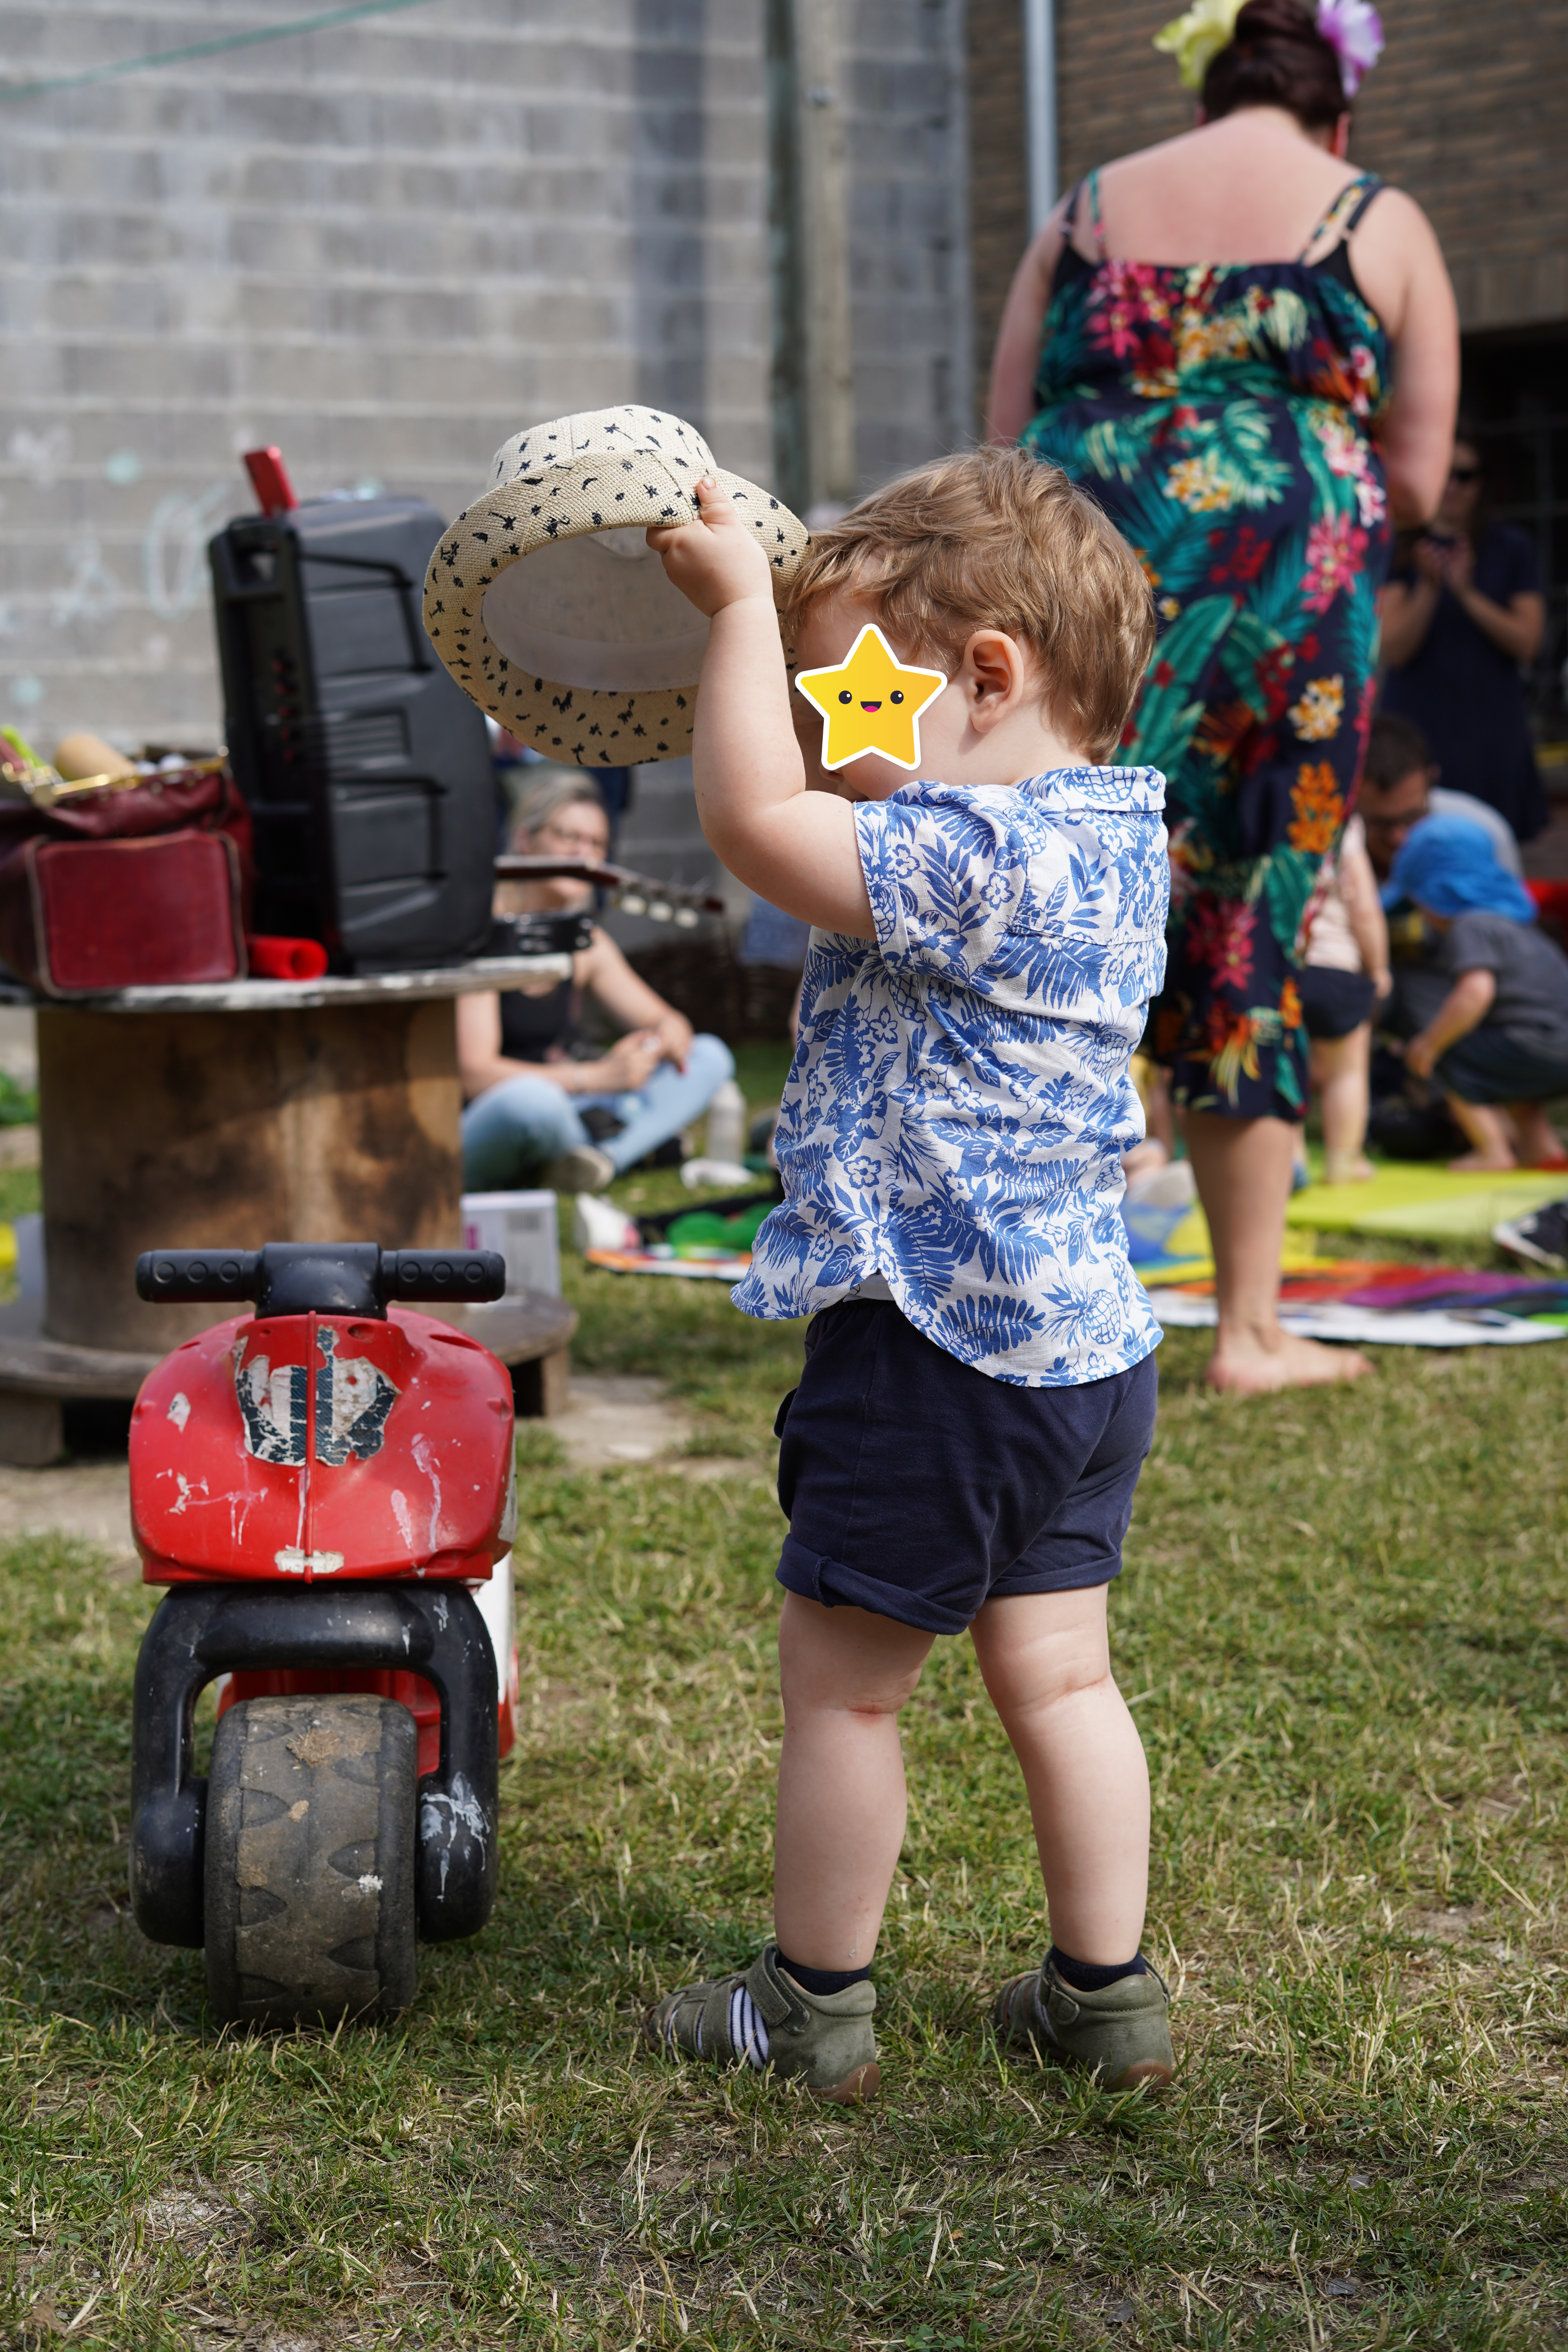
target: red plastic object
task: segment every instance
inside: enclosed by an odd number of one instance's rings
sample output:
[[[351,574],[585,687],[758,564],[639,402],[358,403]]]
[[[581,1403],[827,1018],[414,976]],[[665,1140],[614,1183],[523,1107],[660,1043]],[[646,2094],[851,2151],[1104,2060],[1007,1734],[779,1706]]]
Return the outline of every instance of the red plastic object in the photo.
[[[246,942],[251,976],[271,979],[308,981],[321,977],[327,971],[329,959],[325,947],[315,940],[268,935],[249,935]]]
[[[133,1531],[147,1583],[432,1580],[483,1584],[510,1547],[515,1506],[510,1375],[479,1342],[432,1317],[394,1307],[385,1320],[319,1315],[230,1318],[183,1344],[148,1377],[134,1406],[130,1444]],[[225,1679],[218,1707],[268,1694],[363,1691],[399,1701],[415,1717],[422,1775],[439,1763],[440,1701],[432,1685],[412,1671],[279,1667],[239,1672]],[[500,1664],[499,1748],[504,1757],[514,1745],[518,1698],[515,1646]]]
[[[309,1315],[229,1318],[184,1343],[147,1377],[134,1407],[130,1444],[133,1533],[147,1582],[432,1579],[485,1581],[510,1542],[507,1519],[513,1435],[510,1376],[480,1343],[436,1318],[394,1307],[385,1320]]]
[[[1568,934],[1568,878],[1526,879],[1525,887],[1539,912]]]
[[[274,445],[245,452],[243,460],[263,515],[278,517],[295,509],[300,504],[289,478],[279,448]]]
[[[26,842],[16,861],[26,888],[16,908],[29,936],[24,944],[7,942],[8,959],[49,994],[66,994],[150,984],[231,981],[245,971],[240,917],[241,864],[235,842],[225,834],[189,830],[135,839],[63,842],[35,838]]]

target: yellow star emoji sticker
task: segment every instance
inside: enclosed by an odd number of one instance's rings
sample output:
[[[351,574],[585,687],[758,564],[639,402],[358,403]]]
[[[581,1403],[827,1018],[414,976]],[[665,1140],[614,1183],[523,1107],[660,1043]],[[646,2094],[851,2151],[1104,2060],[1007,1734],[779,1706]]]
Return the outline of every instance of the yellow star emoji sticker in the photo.
[[[862,628],[845,661],[839,666],[800,673],[795,686],[826,719],[823,766],[834,771],[872,752],[910,771],[920,764],[918,717],[947,685],[944,672],[901,665],[878,625],[868,624]]]

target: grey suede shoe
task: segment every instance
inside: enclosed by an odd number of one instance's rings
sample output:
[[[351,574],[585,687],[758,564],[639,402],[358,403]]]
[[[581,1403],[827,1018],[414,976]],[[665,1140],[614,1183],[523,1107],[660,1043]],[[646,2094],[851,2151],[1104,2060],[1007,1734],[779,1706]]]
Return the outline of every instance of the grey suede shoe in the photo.
[[[844,2105],[872,2098],[880,2084],[872,2019],[877,1993],[868,1980],[825,1997],[808,1993],[779,1966],[777,1948],[770,1944],[744,1974],[695,1984],[662,1997],[646,2015],[644,2037],[665,2053],[685,2053],[722,2067],[744,2063],[758,2071],[770,2067],[781,2075],[801,2075],[814,2095]]]
[[[538,1179],[543,1187],[563,1194],[602,1193],[616,1178],[616,1167],[605,1153],[591,1143],[574,1147],[544,1165]]]
[[[1101,1990],[1084,1992],[1067,1984],[1048,1958],[1041,1969],[1008,1979],[997,1996],[992,2020],[999,2042],[1015,2050],[1033,2050],[1037,2060],[1055,2058],[1093,2072],[1104,2089],[1118,2091],[1145,2085],[1152,2091],[1164,2087],[1175,2069],[1168,2023],[1169,1992],[1162,1977],[1146,1962],[1146,1974],[1126,1977]]]

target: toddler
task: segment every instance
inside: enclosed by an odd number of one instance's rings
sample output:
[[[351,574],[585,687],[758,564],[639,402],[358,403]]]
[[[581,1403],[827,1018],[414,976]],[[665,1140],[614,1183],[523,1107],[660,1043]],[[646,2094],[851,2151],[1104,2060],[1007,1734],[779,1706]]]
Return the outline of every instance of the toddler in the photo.
[[[1304,1022],[1310,1042],[1310,1077],[1319,1099],[1325,1150],[1325,1181],[1330,1186],[1370,1180],[1375,1172],[1363,1151],[1369,1112],[1373,1010],[1391,991],[1388,929],[1360,817],[1352,814],[1323,879],[1325,887],[1309,927],[1304,963],[1297,977]]]
[[[1148,1884],[1149,1790],[1142,1746],[1110,1670],[1106,1603],[1154,1421],[1158,1326],[1127,1260],[1121,1160],[1142,1131],[1129,1062],[1163,971],[1167,875],[1161,776],[1110,764],[1153,642],[1151,594],[1136,560],[1099,508],[1057,469],[995,449],[936,464],[891,485],[812,541],[784,622],[801,671],[842,666],[866,624],[879,625],[901,665],[948,675],[921,717],[921,782],[878,751],[826,772],[821,716],[789,684],[765,554],[709,483],[696,524],[649,532],[670,577],[711,620],[693,744],[698,813],[714,852],[748,887],[813,925],[795,1054],[776,1134],[786,1199],[763,1227],[736,1305],[763,1318],[811,1317],[800,1383],[780,1409],[783,1742],[774,1853],[774,1939],[745,1972],[668,1993],[648,2015],[650,2039],[712,2063],[767,2066],[836,2101],[867,2097],[878,2085],[871,1962],[906,1824],[899,1717],[936,1637],[967,1633],[1024,1775],[1055,1938],[1043,1964],[1001,1988],[993,2021],[1005,2044],[1079,2063],[1111,2087],[1166,2082],[1173,2069],[1165,1985],[1139,1951]]]
[[[1568,1095],[1568,957],[1539,929],[1534,904],[1521,883],[1500,865],[1489,833],[1460,816],[1430,816],[1411,833],[1394,860],[1383,898],[1391,906],[1407,898],[1439,940],[1438,961],[1451,984],[1445,999],[1405,1048],[1405,1065],[1421,1079],[1435,1076],[1472,1149],[1448,1164],[1463,1171],[1568,1168],[1568,1153],[1547,1114],[1545,1104]]]

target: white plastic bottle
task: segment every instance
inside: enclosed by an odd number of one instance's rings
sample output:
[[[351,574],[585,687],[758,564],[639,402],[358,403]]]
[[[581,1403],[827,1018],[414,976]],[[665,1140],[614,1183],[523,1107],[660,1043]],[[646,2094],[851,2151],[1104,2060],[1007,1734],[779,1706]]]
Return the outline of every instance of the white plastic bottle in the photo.
[[[746,1102],[741,1088],[731,1077],[718,1087],[708,1106],[704,1158],[736,1164],[743,1160],[746,1137]]]

